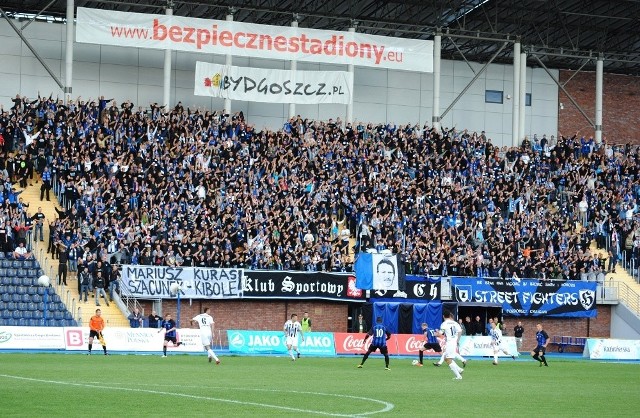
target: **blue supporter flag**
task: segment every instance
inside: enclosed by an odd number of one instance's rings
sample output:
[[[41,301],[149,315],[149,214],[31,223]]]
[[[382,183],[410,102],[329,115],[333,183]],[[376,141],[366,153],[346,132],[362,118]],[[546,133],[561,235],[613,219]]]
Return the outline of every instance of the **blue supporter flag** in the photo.
[[[379,289],[390,290],[399,290],[404,291],[405,285],[405,273],[404,264],[400,256],[396,254],[372,253],[360,253],[355,260],[354,268],[356,279],[356,287],[363,290]]]

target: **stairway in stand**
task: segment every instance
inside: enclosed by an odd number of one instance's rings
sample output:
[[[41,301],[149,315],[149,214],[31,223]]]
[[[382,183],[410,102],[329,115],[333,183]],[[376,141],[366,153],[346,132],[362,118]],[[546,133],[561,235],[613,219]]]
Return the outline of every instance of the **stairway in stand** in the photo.
[[[96,312],[95,299],[93,292],[89,294],[88,302],[80,301],[78,289],[77,275],[74,271],[67,274],[67,286],[57,286],[58,259],[51,259],[51,254],[47,253],[49,242],[49,222],[58,217],[55,208],[62,209],[52,189],[50,193],[50,201],[44,200],[40,202],[40,192],[41,180],[33,178],[19,196],[28,206],[27,213],[32,216],[41,208],[46,217],[44,224],[44,241],[35,241],[37,237],[33,234],[33,251],[45,273],[50,276],[52,284],[63,301],[81,326],[88,326],[89,319]],[[116,304],[111,302],[108,308],[103,298],[100,302],[103,317],[107,326],[120,327],[128,327],[129,323],[126,317]]]

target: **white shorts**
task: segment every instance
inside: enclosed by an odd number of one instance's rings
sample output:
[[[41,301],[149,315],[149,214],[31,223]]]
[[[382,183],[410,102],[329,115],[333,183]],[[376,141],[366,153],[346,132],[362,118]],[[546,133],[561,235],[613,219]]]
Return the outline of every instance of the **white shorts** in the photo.
[[[286,346],[291,346],[297,348],[298,346],[298,339],[297,335],[296,337],[287,336],[285,342]]]
[[[446,359],[452,359],[456,357],[457,351],[457,341],[453,340],[455,341],[447,341],[445,347],[444,354]]]
[[[211,333],[207,332],[201,332],[201,341],[204,347],[205,346],[209,346],[212,344],[211,339],[212,341],[212,337]]]

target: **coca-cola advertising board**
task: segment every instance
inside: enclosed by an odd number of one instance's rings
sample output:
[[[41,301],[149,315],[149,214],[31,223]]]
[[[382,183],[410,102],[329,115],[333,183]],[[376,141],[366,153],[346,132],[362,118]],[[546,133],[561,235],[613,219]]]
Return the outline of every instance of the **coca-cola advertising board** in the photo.
[[[362,333],[334,333],[334,337],[336,346],[336,354],[365,354],[370,345],[370,338],[365,338],[366,334]],[[424,338],[422,335],[404,334],[394,334],[387,342],[388,352],[392,355],[417,355],[419,350],[424,344]],[[429,349],[424,352],[425,355],[436,355],[437,353],[433,350]]]
[[[397,354],[402,355],[418,355],[418,351],[424,346],[424,335],[402,334],[395,335],[397,344]],[[430,349],[424,351],[424,355],[428,356],[431,355],[436,355],[440,356],[442,354],[430,348]]]

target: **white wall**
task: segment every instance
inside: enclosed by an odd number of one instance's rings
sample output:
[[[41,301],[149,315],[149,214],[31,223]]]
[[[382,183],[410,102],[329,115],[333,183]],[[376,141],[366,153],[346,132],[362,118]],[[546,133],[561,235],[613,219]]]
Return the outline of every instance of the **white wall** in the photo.
[[[118,102],[129,99],[136,104],[144,107],[153,102],[162,102],[163,62],[163,51],[75,43],[74,51],[73,96],[115,98]],[[354,82],[354,120],[363,122],[430,123],[432,116],[432,96],[433,74],[356,67]],[[492,63],[443,119],[442,125],[486,132],[496,145],[511,144],[511,100],[506,99],[507,94],[513,97],[512,66]],[[31,97],[53,93],[62,96],[62,92],[3,18],[0,22],[0,102],[7,106],[17,93]],[[555,135],[557,131],[558,87],[541,68],[527,68],[527,93],[532,93],[532,106],[526,108],[526,135]],[[185,105],[219,109],[223,108],[223,100],[203,97],[193,95],[195,62],[200,60],[224,64],[224,56],[173,52],[171,102],[181,101]],[[61,81],[64,80],[65,28],[62,24],[34,22],[23,33]],[[443,61],[441,80],[441,111],[445,110],[475,75],[464,61]],[[288,112],[288,105],[265,103],[236,102],[232,102],[232,111],[242,110],[249,121],[259,128],[264,126],[275,128],[281,127]],[[346,105],[297,105],[296,110],[301,116],[313,119],[346,118]],[[289,62],[234,57],[233,65],[285,69],[289,68]],[[298,69],[324,71],[346,70],[346,66],[298,62]],[[485,89],[504,91],[504,104],[484,103]],[[470,63],[477,72],[483,66],[478,63]],[[556,78],[559,71],[552,70]]]

